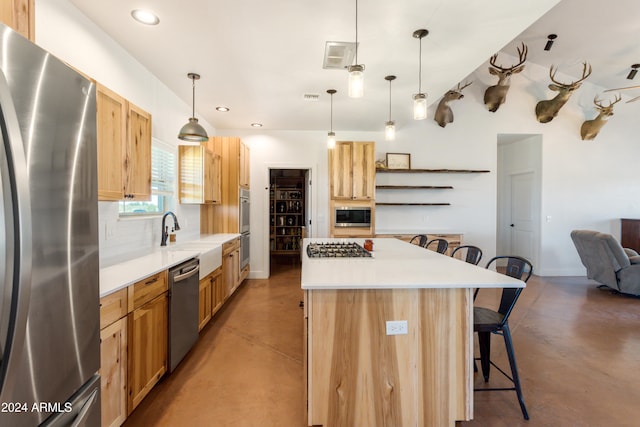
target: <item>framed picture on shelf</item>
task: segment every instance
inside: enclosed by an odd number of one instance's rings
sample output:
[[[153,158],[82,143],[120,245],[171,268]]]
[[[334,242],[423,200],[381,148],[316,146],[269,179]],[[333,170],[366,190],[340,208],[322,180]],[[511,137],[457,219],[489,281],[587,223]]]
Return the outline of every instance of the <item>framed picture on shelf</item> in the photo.
[[[411,155],[408,153],[386,153],[386,159],[387,169],[411,169],[410,158]]]

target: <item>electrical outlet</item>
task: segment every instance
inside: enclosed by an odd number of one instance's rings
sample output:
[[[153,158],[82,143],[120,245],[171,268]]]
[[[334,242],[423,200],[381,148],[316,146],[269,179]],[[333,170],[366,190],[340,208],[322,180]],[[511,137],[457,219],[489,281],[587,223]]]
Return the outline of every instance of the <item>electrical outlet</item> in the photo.
[[[108,222],[106,222],[105,225],[105,240],[109,240],[114,238],[115,232],[115,225]]]
[[[398,321],[386,321],[386,335],[401,335],[408,334],[408,324],[406,320],[402,320]]]

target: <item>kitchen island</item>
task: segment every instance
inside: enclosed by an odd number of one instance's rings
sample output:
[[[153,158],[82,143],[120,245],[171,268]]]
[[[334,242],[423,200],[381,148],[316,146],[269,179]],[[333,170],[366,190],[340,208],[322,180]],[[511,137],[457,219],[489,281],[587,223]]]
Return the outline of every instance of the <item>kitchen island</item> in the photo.
[[[305,294],[305,385],[307,405],[307,426],[418,426],[433,427],[454,426],[456,421],[471,420],[473,412],[473,288],[481,288],[525,287],[524,282],[391,238],[373,239],[374,249],[370,258],[310,258],[305,250],[309,243],[342,242],[346,239],[323,239],[304,240],[301,284]],[[348,239],[363,245],[364,239]]]

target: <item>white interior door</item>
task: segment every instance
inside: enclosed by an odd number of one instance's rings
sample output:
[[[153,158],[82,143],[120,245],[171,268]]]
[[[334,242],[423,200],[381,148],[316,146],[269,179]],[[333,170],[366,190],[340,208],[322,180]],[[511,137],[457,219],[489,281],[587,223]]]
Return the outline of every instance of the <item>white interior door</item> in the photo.
[[[510,198],[511,204],[510,231],[511,254],[523,257],[529,260],[534,260],[535,240],[535,223],[534,200],[534,172],[528,172],[510,175]]]

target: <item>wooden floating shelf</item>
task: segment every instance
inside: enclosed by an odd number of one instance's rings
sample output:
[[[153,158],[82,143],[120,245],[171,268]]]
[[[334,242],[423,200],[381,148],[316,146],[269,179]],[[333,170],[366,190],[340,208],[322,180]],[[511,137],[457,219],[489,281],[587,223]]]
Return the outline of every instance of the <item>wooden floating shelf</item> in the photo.
[[[474,170],[452,169],[376,169],[376,173],[489,173],[489,170]]]
[[[376,206],[450,206],[450,203],[376,203]]]
[[[388,190],[397,189],[453,189],[453,187],[451,186],[421,186],[399,185],[380,185],[375,187],[377,188],[375,189],[390,189]]]

